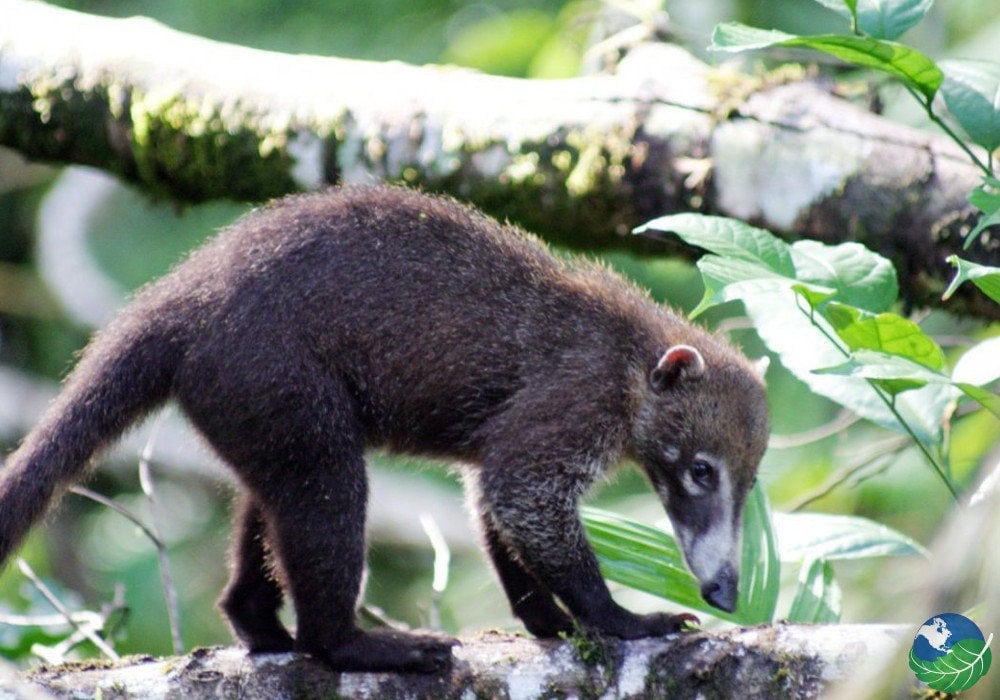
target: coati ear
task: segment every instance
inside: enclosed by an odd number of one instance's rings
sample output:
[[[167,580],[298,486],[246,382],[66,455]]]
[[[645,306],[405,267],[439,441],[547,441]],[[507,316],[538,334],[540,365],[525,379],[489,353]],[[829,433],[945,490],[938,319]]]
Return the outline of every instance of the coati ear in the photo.
[[[752,362],[756,374],[763,380],[770,365],[770,358],[765,355]]]
[[[680,378],[693,379],[701,377],[705,371],[705,362],[700,352],[694,347],[687,345],[676,345],[669,348],[659,360],[649,377],[650,384],[658,391],[662,391],[674,385]]]

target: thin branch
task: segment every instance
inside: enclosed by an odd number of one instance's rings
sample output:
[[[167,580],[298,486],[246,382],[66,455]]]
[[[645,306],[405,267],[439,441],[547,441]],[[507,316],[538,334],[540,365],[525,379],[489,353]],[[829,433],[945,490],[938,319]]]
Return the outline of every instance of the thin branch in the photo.
[[[773,449],[788,449],[805,446],[836,434],[861,421],[861,417],[847,409],[842,409],[831,421],[817,427],[796,433],[783,434],[772,434],[769,439],[768,446]]]
[[[437,630],[441,630],[440,611],[440,605],[441,597],[448,584],[450,560],[450,550],[444,537],[434,518],[428,513],[422,513],[419,517],[420,523],[431,544],[434,554],[434,560],[430,617],[430,628]]]
[[[818,487],[804,494],[797,500],[789,504],[788,509],[793,512],[801,510],[816,501],[826,496],[861,472],[871,467],[877,469],[892,456],[910,444],[909,438],[898,436],[886,441],[885,446],[876,449],[871,453],[839,470]]]
[[[139,475],[141,487],[149,503],[151,518],[149,530],[155,535],[154,541],[158,556],[162,587],[166,601],[173,648],[175,654],[183,654],[184,648],[180,625],[180,609],[177,591],[173,578],[169,557],[159,526],[159,511],[150,466],[154,444],[165,412],[160,414],[150,434],[139,461]]]
[[[120,659],[118,654],[88,626],[79,624],[72,613],[39,578],[25,560],[18,558],[17,565],[22,574],[28,578],[33,585],[76,631],[94,644],[103,654],[116,661]]]

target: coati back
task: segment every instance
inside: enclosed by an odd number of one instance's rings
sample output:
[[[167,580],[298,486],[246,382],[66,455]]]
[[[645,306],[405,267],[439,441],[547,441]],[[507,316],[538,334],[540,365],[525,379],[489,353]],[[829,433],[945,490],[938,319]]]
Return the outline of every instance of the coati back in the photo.
[[[362,578],[367,484],[362,452],[369,446],[447,457],[468,464],[466,483],[485,545],[515,613],[533,634],[549,638],[580,624],[625,639],[675,632],[689,615],[633,614],[612,601],[577,515],[578,498],[625,455],[637,459],[662,499],[706,600],[727,611],[735,607],[742,507],[766,444],[769,422],[762,382],[748,362],[731,347],[673,314],[602,266],[557,261],[535,240],[453,201],[395,187],[345,187],[283,199],[238,221],[141,294],[88,347],[57,400],[0,472],[0,562],[11,554],[57,493],[81,476],[92,456],[153,407],[172,397],[236,475],[243,487],[234,536],[232,576],[220,602],[237,637],[255,652],[301,649],[339,670],[430,670],[448,665],[452,639],[357,629],[354,614]],[[294,603],[298,627],[294,640],[276,616],[286,591]]]

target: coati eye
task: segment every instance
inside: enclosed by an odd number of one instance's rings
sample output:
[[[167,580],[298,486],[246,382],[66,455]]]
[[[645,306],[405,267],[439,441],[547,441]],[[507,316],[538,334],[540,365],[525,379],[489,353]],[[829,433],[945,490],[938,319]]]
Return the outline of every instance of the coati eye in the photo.
[[[714,465],[704,460],[696,459],[689,468],[689,473],[692,481],[700,488],[706,490],[714,490],[717,483],[717,474]]]

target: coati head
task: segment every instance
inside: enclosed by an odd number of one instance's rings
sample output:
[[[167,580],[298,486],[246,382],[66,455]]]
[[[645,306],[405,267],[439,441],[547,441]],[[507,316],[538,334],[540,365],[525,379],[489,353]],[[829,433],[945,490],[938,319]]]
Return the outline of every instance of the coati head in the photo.
[[[676,345],[665,350],[645,378],[642,402],[633,434],[635,454],[664,504],[689,567],[701,584],[701,595],[711,605],[730,612],[736,607],[741,553],[742,516],[745,499],[755,480],[758,465],[765,450],[769,431],[768,409],[762,380],[750,363],[730,352],[712,353],[708,362],[699,350],[689,345]]]

